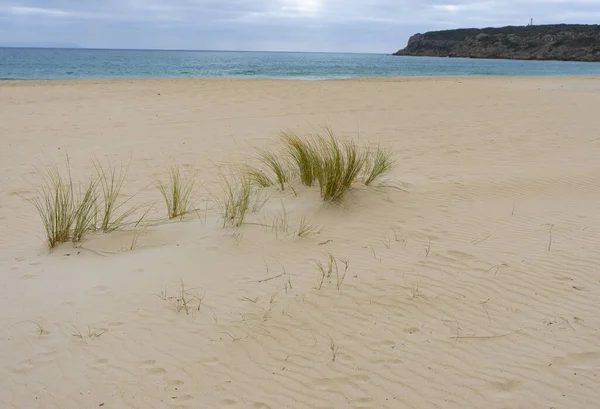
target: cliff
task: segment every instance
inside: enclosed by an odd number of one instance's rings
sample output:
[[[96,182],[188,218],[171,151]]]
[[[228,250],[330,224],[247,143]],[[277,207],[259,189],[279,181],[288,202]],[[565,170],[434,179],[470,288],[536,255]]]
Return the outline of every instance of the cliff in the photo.
[[[562,25],[519,26],[513,26],[498,28],[472,29],[464,29],[428,32],[424,34],[416,34],[409,39],[407,47],[393,55],[412,56],[457,57],[532,60],[555,60],[600,62],[600,25]]]

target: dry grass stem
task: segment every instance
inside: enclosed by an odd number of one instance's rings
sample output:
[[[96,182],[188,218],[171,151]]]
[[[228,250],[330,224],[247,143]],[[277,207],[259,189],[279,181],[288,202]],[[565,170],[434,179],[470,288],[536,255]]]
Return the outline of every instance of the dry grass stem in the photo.
[[[349,266],[349,262],[347,259],[337,258],[332,255],[333,254],[328,254],[327,264],[326,265],[321,262],[320,261],[316,263],[317,269],[320,273],[320,279],[319,284],[316,288],[321,291],[326,278],[328,279],[332,277],[335,272],[336,284],[336,289],[340,290],[343,283],[346,277]],[[338,261],[345,266],[342,272],[340,272]]]

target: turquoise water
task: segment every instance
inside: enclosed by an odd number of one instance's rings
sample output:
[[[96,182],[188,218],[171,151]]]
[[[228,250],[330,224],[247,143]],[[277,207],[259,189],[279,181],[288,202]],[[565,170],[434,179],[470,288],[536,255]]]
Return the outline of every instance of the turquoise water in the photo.
[[[392,76],[476,76],[497,75],[538,76],[590,75],[600,75],[600,63],[460,59],[415,57],[399,57],[388,55],[372,54],[297,53],[261,52],[170,51],[127,50],[44,49],[0,48],[0,79],[82,79],[105,78],[148,78],[225,77],[300,79],[323,79]]]

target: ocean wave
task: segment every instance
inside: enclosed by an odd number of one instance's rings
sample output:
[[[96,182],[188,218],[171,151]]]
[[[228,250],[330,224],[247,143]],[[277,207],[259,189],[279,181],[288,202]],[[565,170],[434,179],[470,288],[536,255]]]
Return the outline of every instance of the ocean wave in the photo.
[[[237,75],[246,76],[251,76],[256,75],[260,73],[260,71],[251,69],[240,69],[236,70],[233,70],[229,73],[232,75],[239,76]]]

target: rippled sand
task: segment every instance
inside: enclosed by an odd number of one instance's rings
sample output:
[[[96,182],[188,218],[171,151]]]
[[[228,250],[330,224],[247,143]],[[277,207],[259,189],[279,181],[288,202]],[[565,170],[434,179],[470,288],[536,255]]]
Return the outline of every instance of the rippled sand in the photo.
[[[538,408],[596,408],[600,394],[600,159],[600,88],[598,79],[392,78],[317,82],[224,80],[0,82],[0,380],[0,406],[4,408]],[[230,163],[250,158],[254,149],[271,145],[282,128],[310,131],[321,125],[393,149],[399,163],[383,187],[356,187],[341,207],[323,205],[315,189],[272,190],[269,202],[240,229],[223,229],[213,198],[219,195],[219,174]],[[25,199],[33,197],[39,179],[34,167],[63,162],[68,151],[74,179],[85,180],[93,171],[90,158],[130,162],[124,197],[137,193],[132,203],[155,202],[153,218],[165,217],[155,181],[166,176],[166,165],[173,160],[194,171],[202,185],[195,200],[199,211],[182,222],[161,223],[143,230],[134,250],[129,252],[133,231],[89,236],[80,247],[65,244],[49,255],[41,240],[43,233],[35,208]],[[329,253],[350,263],[339,291],[335,274],[319,289],[318,261],[326,263]],[[190,296],[202,297],[201,309],[175,312],[182,280]],[[282,214],[284,208],[290,222],[286,233],[259,226]],[[293,235],[303,217],[323,231],[303,239]]]

